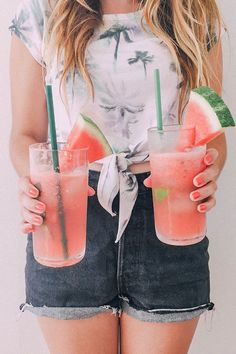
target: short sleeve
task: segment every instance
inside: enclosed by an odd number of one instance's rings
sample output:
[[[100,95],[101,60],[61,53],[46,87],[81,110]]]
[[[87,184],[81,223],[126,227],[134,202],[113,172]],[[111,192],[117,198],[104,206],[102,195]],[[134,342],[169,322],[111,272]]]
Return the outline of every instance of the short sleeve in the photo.
[[[36,61],[40,64],[44,66],[43,57],[43,41],[46,24],[48,19],[50,15],[50,8],[47,0],[23,0],[19,5],[16,11],[15,16],[9,28],[10,31],[20,38]]]

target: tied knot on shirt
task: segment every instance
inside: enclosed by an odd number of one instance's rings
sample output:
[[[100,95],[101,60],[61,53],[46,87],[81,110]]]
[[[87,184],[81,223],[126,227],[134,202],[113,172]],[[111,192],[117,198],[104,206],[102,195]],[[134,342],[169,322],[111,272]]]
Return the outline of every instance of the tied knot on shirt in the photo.
[[[130,219],[132,211],[138,195],[138,183],[135,175],[128,170],[129,166],[135,162],[143,162],[148,156],[148,154],[134,155],[134,152],[122,152],[117,154],[113,154],[103,159],[103,163],[97,189],[98,199],[103,208],[113,216],[117,214],[112,210],[112,206],[114,199],[119,192],[119,224],[115,243],[118,242],[123,234]]]

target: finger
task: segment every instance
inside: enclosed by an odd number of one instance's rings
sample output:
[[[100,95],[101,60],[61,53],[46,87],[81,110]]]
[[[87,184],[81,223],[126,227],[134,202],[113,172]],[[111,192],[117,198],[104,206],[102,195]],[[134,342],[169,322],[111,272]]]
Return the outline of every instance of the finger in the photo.
[[[190,199],[193,201],[201,201],[211,196],[215,193],[217,189],[217,185],[216,182],[212,181],[205,186],[194,191],[190,194]]]
[[[88,196],[94,196],[95,195],[95,191],[92,187],[88,186]]]
[[[210,211],[216,204],[216,200],[214,195],[210,197],[209,197],[207,201],[198,205],[197,210],[201,213],[205,213]]]
[[[212,165],[217,159],[219,155],[218,151],[216,149],[212,148],[211,148],[209,149],[208,149],[204,158],[204,163],[207,165]]]
[[[39,190],[30,182],[30,178],[26,176],[21,178],[20,178],[19,182],[19,186],[20,190],[27,194],[28,195],[33,198],[37,198],[39,194]]]
[[[143,183],[146,187],[151,188],[152,186],[152,180],[150,175],[149,177],[144,180]]]
[[[46,208],[45,204],[28,196],[27,194],[23,193],[20,196],[20,202],[21,204],[24,208],[37,214],[41,214],[45,212]]]
[[[21,231],[24,233],[31,233],[35,231],[35,229],[34,225],[31,224],[26,222],[22,222],[21,227]]]
[[[43,222],[43,217],[39,215],[37,215],[24,208],[23,208],[22,212],[22,216],[23,220],[31,224],[36,226],[40,226]]]
[[[214,180],[218,177],[220,171],[218,166],[214,164],[215,165],[209,166],[203,171],[194,178],[193,183],[196,187],[200,187],[205,185],[210,182]]]

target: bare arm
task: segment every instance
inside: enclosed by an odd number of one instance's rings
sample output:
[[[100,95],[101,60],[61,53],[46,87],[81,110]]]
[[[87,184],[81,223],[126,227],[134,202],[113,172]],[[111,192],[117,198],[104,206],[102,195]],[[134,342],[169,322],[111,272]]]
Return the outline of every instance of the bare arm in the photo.
[[[42,214],[45,210],[45,205],[37,199],[39,192],[30,182],[29,173],[29,145],[35,143],[47,141],[48,131],[48,125],[46,101],[42,68],[34,59],[21,41],[13,34],[12,41],[10,63],[11,90],[12,108],[12,127],[10,141],[10,153],[13,164],[20,178],[19,189],[21,208],[21,212],[23,220],[22,225],[22,231],[25,233],[32,232],[35,225],[41,225],[43,221]],[[93,189],[90,187],[88,193],[91,197],[94,193]]]
[[[194,178],[194,184],[198,189],[191,193],[190,198],[194,201],[200,202],[197,207],[198,211],[203,213],[207,212],[213,208],[216,205],[215,192],[217,189],[217,185],[216,181],[220,173],[223,168],[226,158],[227,152],[225,134],[223,133],[212,141],[207,145],[208,150],[206,155],[204,159],[206,165],[206,169]],[[222,49],[220,41],[210,50],[209,55],[210,64],[212,69],[212,72],[210,80],[210,87],[220,95],[221,95],[222,91],[222,73],[223,69],[222,56]]]
[[[39,225],[44,221],[41,215],[45,210],[45,205],[37,200],[39,191],[31,184],[29,177],[29,145],[34,143],[46,141],[47,137],[48,122],[47,119],[46,100],[44,92],[44,88],[42,72],[42,67],[38,64],[18,37],[13,35],[11,44],[10,67],[11,91],[12,113],[12,126],[10,140],[10,154],[12,162],[20,178],[19,186],[19,190],[22,219],[23,219],[21,228],[24,233],[32,232],[34,229],[34,225]]]
[[[42,68],[35,60],[21,41],[13,34],[11,47],[10,66],[11,91],[12,113],[12,126],[10,140],[10,153],[13,164],[19,176],[25,176],[29,175],[29,164],[28,151],[29,145],[33,143],[42,142],[47,140],[47,132],[48,126],[46,104],[46,100],[44,90],[44,85],[42,72]]]
[[[210,50],[209,54],[209,58],[211,65],[212,71],[210,83],[210,87],[221,96],[222,94],[222,86],[223,70],[222,47],[221,42],[219,42]],[[218,167],[220,171],[223,169],[226,159],[227,153],[227,148],[225,134],[221,134],[221,135],[209,143],[207,147],[210,148],[208,149],[213,148],[217,150],[219,155],[216,162]]]

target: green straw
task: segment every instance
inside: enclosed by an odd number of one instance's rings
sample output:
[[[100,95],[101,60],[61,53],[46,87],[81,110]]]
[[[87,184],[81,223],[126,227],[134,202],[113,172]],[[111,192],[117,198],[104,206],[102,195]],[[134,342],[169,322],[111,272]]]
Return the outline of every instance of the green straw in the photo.
[[[58,147],[56,133],[55,119],[54,108],[53,100],[52,89],[51,85],[46,85],[46,89],[45,87],[46,92],[47,104],[48,116],[50,131],[51,144],[52,150],[52,154],[53,168],[56,173],[56,176],[59,177],[57,174],[60,173],[59,159],[58,154]],[[58,193],[57,197],[58,201],[58,212],[61,229],[61,239],[63,248],[64,258],[67,259],[68,257],[68,247],[67,243],[66,230],[64,216],[64,210],[63,201],[61,193],[60,179],[58,178],[57,183],[58,187]]]
[[[46,85],[46,90],[47,106],[49,123],[52,152],[52,156],[53,164],[54,171],[60,173],[59,161],[58,154],[58,148],[56,134],[55,120],[54,109],[52,92],[52,88],[51,85]]]
[[[161,94],[160,73],[159,69],[155,69],[155,73],[154,71],[155,77],[155,94],[156,110],[157,126],[158,130],[163,130],[163,126],[162,109]]]

